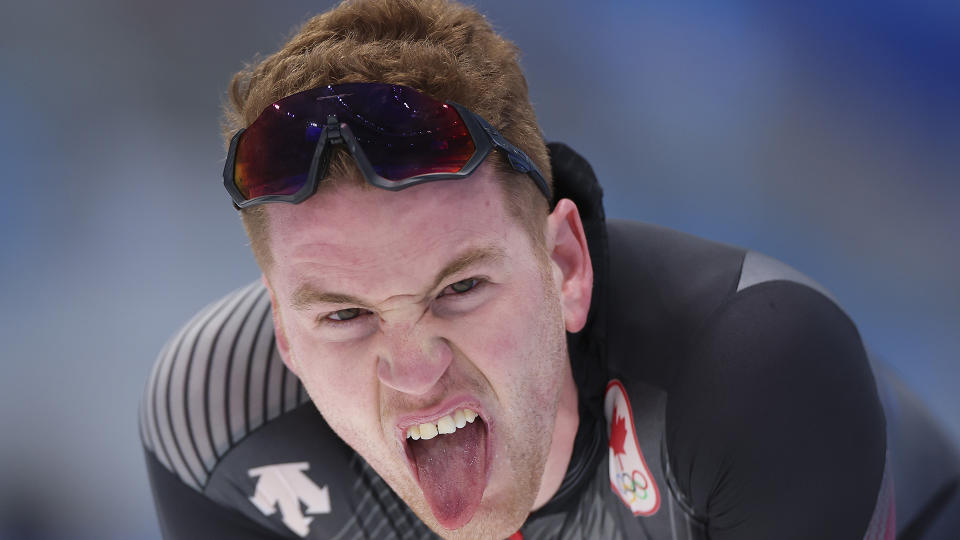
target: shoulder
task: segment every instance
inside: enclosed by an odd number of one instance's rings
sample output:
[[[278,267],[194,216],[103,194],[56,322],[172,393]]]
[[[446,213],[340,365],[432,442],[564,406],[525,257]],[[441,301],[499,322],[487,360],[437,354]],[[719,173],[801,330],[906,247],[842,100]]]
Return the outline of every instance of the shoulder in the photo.
[[[662,388],[668,386],[681,362],[689,337],[724,300],[736,291],[746,250],[700,238],[664,227],[626,220],[609,220],[607,224],[608,266],[605,285],[608,353],[611,373],[622,377],[642,379]]]
[[[707,519],[716,538],[781,534],[787,524],[801,537],[826,537],[827,531],[839,538],[862,536],[872,515],[883,475],[886,451],[884,414],[868,358],[855,325],[825,290],[798,272],[770,258],[750,252],[745,254],[736,289],[724,298],[689,337],[690,343],[670,390],[666,412],[667,450],[679,489],[690,495],[692,506]]]
[[[276,350],[268,294],[258,281],[231,293],[201,310],[170,339],[159,354],[145,388],[140,409],[141,438],[145,448],[168,470],[194,489],[202,490],[219,460],[238,442],[265,423],[305,403],[308,398],[296,378],[286,370]]]
[[[722,315],[728,317],[743,316],[743,309],[763,310],[762,306],[745,307],[748,299],[764,295],[776,295],[798,287],[806,308],[839,309],[831,294],[813,280],[780,261],[751,250],[712,241],[663,227],[626,220],[609,220],[607,227],[609,258],[605,287],[607,291],[606,311],[607,331],[612,370],[624,376],[644,379],[662,388],[669,386],[685,363],[695,339],[710,324],[723,323]],[[783,315],[792,315],[795,323],[803,322],[802,310]]]
[[[785,527],[797,531],[798,537],[827,537],[825,531],[839,531],[842,537],[862,536],[875,506],[885,463],[885,419],[870,364],[855,325],[824,287],[785,264],[756,252],[641,223],[611,220],[607,226],[609,247],[608,358],[611,375],[654,384],[665,392],[663,448],[672,486],[696,518],[708,524],[713,538],[783,537]]]

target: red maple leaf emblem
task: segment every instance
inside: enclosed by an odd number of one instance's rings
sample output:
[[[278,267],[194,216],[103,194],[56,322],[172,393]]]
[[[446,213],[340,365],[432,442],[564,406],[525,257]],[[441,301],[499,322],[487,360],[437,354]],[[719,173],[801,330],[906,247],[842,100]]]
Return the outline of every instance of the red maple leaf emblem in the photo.
[[[613,409],[611,431],[609,444],[620,464],[620,468],[623,469],[622,462],[620,458],[621,454],[626,455],[625,443],[627,432],[625,422],[625,418],[617,414],[616,404]]]

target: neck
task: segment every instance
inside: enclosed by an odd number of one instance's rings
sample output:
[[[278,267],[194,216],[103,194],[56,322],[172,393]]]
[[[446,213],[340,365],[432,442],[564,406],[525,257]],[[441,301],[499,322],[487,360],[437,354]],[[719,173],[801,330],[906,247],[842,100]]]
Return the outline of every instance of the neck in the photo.
[[[568,369],[565,375],[555,422],[551,445],[551,449],[546,461],[539,491],[531,511],[535,511],[543,506],[555,495],[561,484],[567,470],[572,454],[574,442],[579,425],[578,397],[577,390],[572,374]]]

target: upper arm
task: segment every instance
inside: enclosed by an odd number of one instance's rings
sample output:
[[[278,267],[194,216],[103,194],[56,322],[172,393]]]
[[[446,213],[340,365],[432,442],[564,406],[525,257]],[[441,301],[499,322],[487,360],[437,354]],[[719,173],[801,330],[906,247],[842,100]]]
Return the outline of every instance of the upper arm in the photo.
[[[173,473],[166,469],[153,454],[147,451],[146,456],[147,469],[161,533],[164,539],[185,540],[194,539],[229,538],[233,540],[264,540],[283,537],[260,526],[242,514],[218,504],[184,483]]]
[[[852,322],[833,302],[809,287],[788,281],[772,281],[754,285],[735,294],[711,315],[691,344],[667,405],[667,448],[679,490],[689,495],[694,510],[707,522],[711,538],[860,538],[868,528],[882,478],[885,456],[885,430],[883,413],[864,348]]]

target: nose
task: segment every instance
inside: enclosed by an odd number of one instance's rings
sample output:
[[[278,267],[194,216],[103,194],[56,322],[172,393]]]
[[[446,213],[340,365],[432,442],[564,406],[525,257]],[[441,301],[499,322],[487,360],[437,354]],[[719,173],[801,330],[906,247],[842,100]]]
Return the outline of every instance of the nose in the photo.
[[[381,329],[382,346],[378,358],[378,378],[385,386],[404,393],[414,395],[423,395],[433,389],[451,364],[453,354],[447,341],[431,333],[421,325],[415,324]]]

